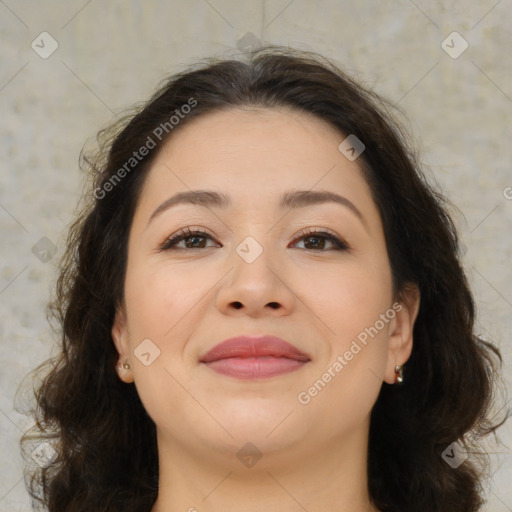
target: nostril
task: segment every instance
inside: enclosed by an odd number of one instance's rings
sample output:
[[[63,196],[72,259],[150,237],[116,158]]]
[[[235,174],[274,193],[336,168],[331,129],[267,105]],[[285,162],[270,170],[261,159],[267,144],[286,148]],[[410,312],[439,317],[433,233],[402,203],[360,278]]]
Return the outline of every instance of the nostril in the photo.
[[[239,309],[243,307],[243,305],[241,302],[237,301],[236,301],[231,304],[237,309]],[[275,302],[271,302],[267,304],[273,309],[278,309],[279,307],[279,303]]]

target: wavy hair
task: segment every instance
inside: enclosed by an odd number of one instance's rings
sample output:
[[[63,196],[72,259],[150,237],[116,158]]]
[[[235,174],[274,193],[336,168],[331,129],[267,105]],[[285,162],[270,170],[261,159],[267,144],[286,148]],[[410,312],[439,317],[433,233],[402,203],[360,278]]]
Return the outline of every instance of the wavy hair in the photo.
[[[366,147],[358,160],[382,218],[395,292],[399,296],[411,282],[419,287],[422,301],[413,331],[414,343],[403,386],[383,385],[371,414],[368,456],[369,497],[382,512],[473,512],[479,510],[483,501],[481,484],[487,461],[477,456],[477,439],[496,430],[490,414],[501,356],[497,347],[475,334],[475,305],[461,261],[458,237],[447,200],[428,180],[402,126],[395,119],[397,109],[320,55],[270,45],[250,54],[246,61],[208,58],[206,62],[167,78],[150,100],[135,111],[98,134],[99,148],[91,157],[82,152],[81,165],[91,176],[91,185],[84,197],[85,204],[70,228],[54,296],[49,306],[50,320],[56,320],[61,341],[58,356],[45,363],[47,371],[35,391],[35,430],[22,437],[22,447],[46,441],[55,457],[50,463],[26,468],[26,482],[34,504],[50,512],[102,512],[149,511],[158,494],[158,461],[155,425],[146,412],[133,384],[125,384],[118,378],[115,368],[118,356],[110,335],[116,307],[122,304],[129,230],[141,189],[156,154],[174,132],[200,115],[236,107],[290,108],[316,115],[345,135],[354,134]],[[443,460],[442,451],[458,440],[472,456],[455,470]],[[150,140],[156,145],[146,155],[130,160]]]

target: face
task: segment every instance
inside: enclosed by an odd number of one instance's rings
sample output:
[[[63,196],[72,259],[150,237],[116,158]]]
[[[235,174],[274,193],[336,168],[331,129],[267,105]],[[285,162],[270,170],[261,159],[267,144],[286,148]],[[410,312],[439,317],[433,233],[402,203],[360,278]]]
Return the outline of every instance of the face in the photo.
[[[112,334],[122,362],[128,360],[132,369],[120,371],[122,380],[134,382],[145,408],[157,426],[159,441],[197,453],[234,454],[249,440],[262,451],[286,454],[312,449],[345,440],[367,428],[369,415],[383,382],[395,383],[395,365],[406,363],[412,348],[412,327],[417,311],[417,297],[397,302],[393,294],[391,273],[381,219],[357,160],[350,161],[337,148],[345,136],[317,117],[284,109],[234,109],[201,116],[178,130],[160,151],[148,174],[134,215],[129,238],[124,307],[117,312]],[[221,341],[240,335],[257,336],[265,334],[282,338],[308,357],[287,372],[248,378],[218,372],[200,359]],[[226,204],[189,202],[169,203],[173,195],[200,190],[226,195]],[[340,196],[341,200],[305,201],[308,193],[328,192]],[[282,200],[299,190],[306,192],[283,205]]]

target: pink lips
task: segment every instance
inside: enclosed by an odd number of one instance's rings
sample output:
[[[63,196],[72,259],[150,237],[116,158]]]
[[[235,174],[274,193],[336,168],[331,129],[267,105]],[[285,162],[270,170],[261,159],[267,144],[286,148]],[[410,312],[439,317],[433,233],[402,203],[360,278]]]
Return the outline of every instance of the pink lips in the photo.
[[[308,356],[289,343],[279,338],[267,335],[257,337],[241,336],[228,339],[215,346],[199,360],[218,373],[242,379],[264,378],[279,375],[297,370],[310,360]]]

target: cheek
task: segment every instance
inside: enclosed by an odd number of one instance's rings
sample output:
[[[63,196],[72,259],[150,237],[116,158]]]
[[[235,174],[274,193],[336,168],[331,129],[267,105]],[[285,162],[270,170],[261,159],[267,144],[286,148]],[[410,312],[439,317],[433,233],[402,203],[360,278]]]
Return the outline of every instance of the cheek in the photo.
[[[392,293],[391,275],[387,266],[381,263],[372,265],[363,260],[351,259],[344,263],[316,268],[311,267],[311,271],[303,271],[297,275],[298,294],[315,313],[317,318],[323,326],[323,330],[339,349],[343,348],[348,342],[356,337],[360,332],[374,324],[387,309],[391,307]],[[386,329],[382,329],[386,335]]]
[[[373,265],[363,264],[359,261],[325,273],[311,273],[307,279],[302,277],[303,286],[302,293],[307,299],[307,305],[315,314],[315,321],[329,342],[326,346],[327,350],[319,351],[317,364],[309,379],[309,388],[303,389],[315,404],[314,408],[319,406],[335,425],[361,421],[372,408],[381,386],[388,354],[388,341],[393,319],[391,276],[385,265]]]
[[[176,417],[187,413],[184,403],[190,405],[184,390],[192,387],[194,383],[182,356],[184,348],[191,334],[190,321],[204,292],[199,286],[197,280],[200,276],[163,265],[153,267],[147,264],[129,267],[125,285],[125,300],[128,324],[128,341],[132,354],[134,379],[138,394],[148,414],[157,425],[168,425],[176,422]],[[154,345],[148,346],[150,364],[146,365],[138,355],[142,340],[149,339]]]
[[[204,294],[204,290],[212,280],[198,273],[180,269],[179,267],[162,265],[152,267],[148,264],[132,268],[127,274],[125,289],[125,297],[131,337],[150,337],[163,341],[173,334],[177,327],[178,321],[198,306]]]

